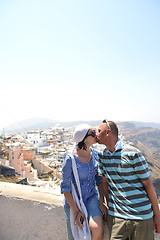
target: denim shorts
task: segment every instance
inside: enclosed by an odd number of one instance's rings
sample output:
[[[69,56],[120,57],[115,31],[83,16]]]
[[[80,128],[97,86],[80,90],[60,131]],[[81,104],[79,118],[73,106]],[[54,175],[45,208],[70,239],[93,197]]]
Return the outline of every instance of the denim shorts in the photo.
[[[94,195],[96,196],[90,198],[86,203],[85,205],[88,213],[88,219],[92,218],[96,216],[103,216],[103,215],[100,209],[99,208],[99,199],[97,195]]]
[[[98,196],[94,195],[96,196],[90,198],[85,204],[88,214],[88,221],[91,217],[92,218],[96,216],[103,216],[103,215],[99,208],[99,201]],[[70,207],[66,206],[64,206],[64,210],[65,214],[67,227],[68,235],[68,239],[70,240],[74,240],[73,236],[72,235],[70,223]]]

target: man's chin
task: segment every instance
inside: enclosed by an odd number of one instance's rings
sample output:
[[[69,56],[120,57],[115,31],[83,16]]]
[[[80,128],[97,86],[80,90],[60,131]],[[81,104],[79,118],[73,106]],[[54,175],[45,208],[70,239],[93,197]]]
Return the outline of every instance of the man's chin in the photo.
[[[102,139],[97,139],[97,143],[99,144],[103,144],[104,146],[104,143],[100,140]]]
[[[100,139],[96,139],[97,143],[101,144],[100,143]]]

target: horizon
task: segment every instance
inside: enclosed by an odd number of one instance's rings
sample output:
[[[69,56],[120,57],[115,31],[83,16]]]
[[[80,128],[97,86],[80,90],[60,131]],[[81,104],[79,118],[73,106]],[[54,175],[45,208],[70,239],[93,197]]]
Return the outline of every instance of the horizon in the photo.
[[[12,124],[25,121],[34,120],[49,120],[57,122],[76,122],[83,121],[87,122],[92,121],[104,121],[102,120],[106,118],[100,119],[86,119],[88,120],[84,119],[69,120],[67,121],[62,119],[58,119],[43,117],[31,117],[29,118],[28,118],[16,121],[11,123]],[[160,122],[148,121],[132,120],[119,120],[107,119],[108,121],[121,122],[140,122],[149,123],[153,123],[160,124]]]
[[[16,122],[33,118],[42,118],[61,119],[58,121],[78,121],[83,118],[85,122],[91,119],[107,119],[115,121],[134,121],[160,123],[160,117],[158,105],[160,98],[159,90],[160,86],[160,50],[159,46],[160,38],[159,26],[160,20],[159,10],[160,2],[145,0],[140,1],[136,0],[132,2],[115,0],[115,1],[94,0],[82,1],[74,0],[64,1],[38,0],[25,2],[18,0],[13,1],[8,0],[0,2],[0,25],[1,36],[0,41],[0,59],[1,99],[0,130]]]
[[[48,122],[49,123],[50,121],[52,125],[54,123],[55,125],[59,123],[60,124],[65,124],[70,123],[68,124],[76,123],[80,124],[84,122],[89,124],[92,125],[92,122],[100,122],[104,119],[90,120],[85,120],[67,121],[59,120],[44,118],[31,118],[27,119],[23,119],[25,120],[15,122],[10,125],[0,129],[1,134],[5,133],[3,132],[10,133],[9,132],[26,131],[30,129],[30,131],[32,126],[34,128],[31,130],[39,129],[39,125],[43,125],[42,129],[46,129],[49,128]],[[121,123],[132,123],[136,126],[134,127],[149,127],[156,128],[156,127],[160,129],[160,123],[152,122],[133,121],[116,121],[114,122],[118,124]],[[45,126],[46,123],[48,127],[45,128],[46,124]],[[108,121],[113,121],[109,119],[108,119]],[[38,127],[35,126],[37,125]]]

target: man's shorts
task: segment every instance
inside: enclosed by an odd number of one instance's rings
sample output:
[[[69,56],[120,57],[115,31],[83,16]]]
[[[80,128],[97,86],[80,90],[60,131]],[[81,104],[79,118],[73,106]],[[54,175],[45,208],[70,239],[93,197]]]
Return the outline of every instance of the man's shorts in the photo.
[[[110,236],[110,240],[152,240],[154,239],[153,224],[153,218],[146,220],[132,220],[119,218],[111,216],[108,216],[108,227]]]

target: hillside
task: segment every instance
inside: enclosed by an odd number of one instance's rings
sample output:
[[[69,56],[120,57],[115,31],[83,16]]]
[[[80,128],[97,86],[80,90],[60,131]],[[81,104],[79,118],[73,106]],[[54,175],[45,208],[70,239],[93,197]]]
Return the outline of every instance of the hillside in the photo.
[[[141,150],[145,156],[147,160],[151,176],[152,179],[158,195],[160,198],[160,131],[159,129],[143,127],[137,127],[132,123],[119,123],[118,125],[120,129],[121,134],[126,138],[124,139],[130,142]]]
[[[159,178],[160,178],[160,129],[141,127],[135,127],[134,124],[130,124],[126,125],[127,124],[120,123],[119,125],[118,123],[121,132],[125,139],[130,142],[134,145],[138,147],[144,154],[147,159],[151,173],[151,176],[153,180]]]

